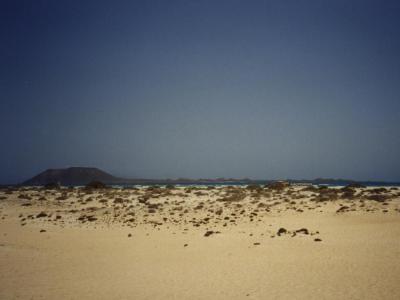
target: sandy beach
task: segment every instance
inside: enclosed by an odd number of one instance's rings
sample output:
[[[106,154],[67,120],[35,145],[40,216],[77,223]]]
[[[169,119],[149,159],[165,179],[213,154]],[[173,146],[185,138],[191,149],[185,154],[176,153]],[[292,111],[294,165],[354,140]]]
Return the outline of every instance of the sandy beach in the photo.
[[[155,187],[91,189],[79,188],[46,189],[40,188],[4,188],[0,192],[0,299],[400,299],[400,188],[321,188],[298,186],[264,186],[204,187]]]

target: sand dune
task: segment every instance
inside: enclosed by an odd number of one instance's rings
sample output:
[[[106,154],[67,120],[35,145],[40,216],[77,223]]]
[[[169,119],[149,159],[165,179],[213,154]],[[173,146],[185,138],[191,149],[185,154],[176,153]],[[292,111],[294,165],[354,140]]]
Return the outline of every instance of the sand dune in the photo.
[[[121,189],[63,189],[47,190],[38,188],[2,189],[0,196],[0,299],[9,299],[399,299],[400,265],[400,190],[396,188],[340,188],[318,189],[310,187],[249,187],[184,187]]]

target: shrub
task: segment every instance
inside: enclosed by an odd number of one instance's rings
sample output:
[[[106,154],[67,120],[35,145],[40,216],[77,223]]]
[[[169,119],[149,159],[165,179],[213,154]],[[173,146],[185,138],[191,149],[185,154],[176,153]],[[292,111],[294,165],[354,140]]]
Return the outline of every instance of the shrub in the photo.
[[[60,189],[60,184],[55,182],[50,182],[46,184],[42,187],[45,189]]]
[[[86,186],[86,188],[91,189],[102,189],[107,187],[103,182],[97,181],[93,181],[89,183]]]
[[[284,189],[289,186],[289,183],[285,181],[275,181],[277,182],[273,182],[265,186],[268,188],[272,190],[277,190],[279,191]]]

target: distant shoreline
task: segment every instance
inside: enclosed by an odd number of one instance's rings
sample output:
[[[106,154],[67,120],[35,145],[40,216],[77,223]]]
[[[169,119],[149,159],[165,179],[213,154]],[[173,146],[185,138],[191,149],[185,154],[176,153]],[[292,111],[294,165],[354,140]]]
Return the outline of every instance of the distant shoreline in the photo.
[[[19,184],[13,186],[43,186],[49,184],[57,184],[63,186],[83,186],[91,182],[95,181],[110,185],[130,186],[135,185],[244,185],[253,184],[264,185],[279,181],[284,181],[290,184],[315,185],[344,186],[351,184],[360,184],[366,186],[400,186],[400,182],[370,181],[358,181],[349,179],[337,178],[294,179],[282,179],[278,180],[264,179],[236,178],[223,178],[221,177],[212,179],[206,178],[193,179],[189,178],[163,179],[133,178],[123,178],[115,176],[100,169],[93,167],[71,167],[63,169],[48,169],[25,181]]]
[[[121,183],[109,183],[105,182],[108,186],[117,188],[120,187],[124,188],[140,186],[163,186],[167,185],[186,186],[232,186],[257,185],[267,185],[275,180],[245,181],[247,182],[234,181],[212,182],[198,182],[194,181],[186,182],[181,182],[172,180],[166,181],[149,180],[145,182]],[[292,185],[307,186],[309,185],[320,186],[339,187],[348,185],[356,181],[347,182],[331,183],[325,183],[309,181],[305,182],[293,181],[287,181]],[[394,186],[400,186],[400,182],[355,182],[368,187],[374,187],[383,186],[387,187]],[[45,185],[12,184],[1,184],[0,188],[9,187],[41,187]],[[82,187],[86,184],[70,184],[68,185],[60,185],[66,187]]]

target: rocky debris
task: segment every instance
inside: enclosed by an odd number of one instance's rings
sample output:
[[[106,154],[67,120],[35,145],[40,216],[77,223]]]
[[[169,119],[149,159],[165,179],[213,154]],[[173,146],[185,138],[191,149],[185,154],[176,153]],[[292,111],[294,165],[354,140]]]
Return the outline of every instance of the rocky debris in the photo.
[[[221,208],[219,208],[219,209],[215,211],[216,216],[217,215],[221,215],[223,213],[223,209]]]
[[[78,217],[78,221],[85,222],[87,221],[92,222],[97,220],[97,217],[96,217],[92,215],[80,215],[82,216]]]
[[[277,236],[288,235],[290,234],[291,237],[294,237],[298,235],[298,234],[309,235],[313,236],[311,235],[319,234],[319,232],[318,231],[314,232],[309,231],[307,228],[302,228],[295,230],[288,230],[284,228],[280,228],[277,232],[276,234]],[[272,235],[271,238],[275,236],[273,235]]]
[[[42,229],[41,228],[40,233],[46,232],[46,230]]]
[[[129,232],[128,237],[132,237],[132,234],[130,233]]]
[[[302,229],[299,229],[294,232],[299,233],[303,234],[308,235],[309,233],[308,229],[304,228],[300,228]]]
[[[98,224],[98,219],[103,221],[107,224],[118,224],[132,228],[143,224],[158,226],[190,226],[203,228],[203,234],[208,230],[213,232],[204,236],[211,236],[217,228],[235,226],[239,225],[243,222],[256,224],[263,221],[266,217],[286,211],[291,211],[297,214],[304,211],[311,210],[318,212],[333,212],[338,214],[357,210],[381,212],[399,211],[395,202],[390,200],[396,200],[400,194],[389,189],[371,188],[360,190],[351,187],[341,188],[333,188],[327,187],[319,188],[309,187],[313,192],[303,192],[303,187],[296,187],[290,186],[281,192],[258,186],[232,186],[216,187],[212,190],[200,187],[177,187],[172,191],[166,188],[153,186],[127,189],[116,187],[98,190],[90,190],[83,188],[77,188],[69,189],[64,187],[59,190],[47,190],[40,188],[23,188],[15,190],[10,200],[14,200],[21,194],[23,198],[28,197],[32,199],[13,202],[18,205],[47,209],[37,217],[50,222],[66,225],[73,223],[78,218],[78,223]],[[284,229],[268,231],[268,236],[296,236],[300,238],[306,238],[307,234],[313,238],[316,233],[305,228]],[[21,207],[19,212],[23,212],[25,220],[19,221],[24,223],[35,218],[38,211],[30,217],[27,212],[29,210]],[[68,197],[67,201],[53,201],[59,197]],[[202,196],[199,192],[206,191],[207,197]],[[184,196],[189,196],[194,199],[187,201]],[[351,197],[354,201],[345,201]],[[336,202],[331,204],[327,203],[331,200]],[[39,201],[42,197],[46,202]],[[187,195],[186,191],[192,192]]]
[[[211,230],[207,231],[204,235],[204,237],[207,237],[213,234],[217,234],[221,232],[217,231],[214,231]]]
[[[282,228],[279,228],[278,232],[277,230],[277,235],[280,236],[287,233],[287,230],[286,229],[281,227]]]
[[[323,240],[319,238],[315,238],[314,241],[317,242],[321,242]]]
[[[35,216],[37,217],[35,218],[39,218],[46,217],[48,216],[45,212],[41,212]]]
[[[89,222],[92,222],[97,220],[98,219],[94,216],[88,216],[87,219]]]
[[[341,207],[335,211],[337,212],[335,213],[340,213],[348,211],[349,207],[347,206],[343,206]]]

